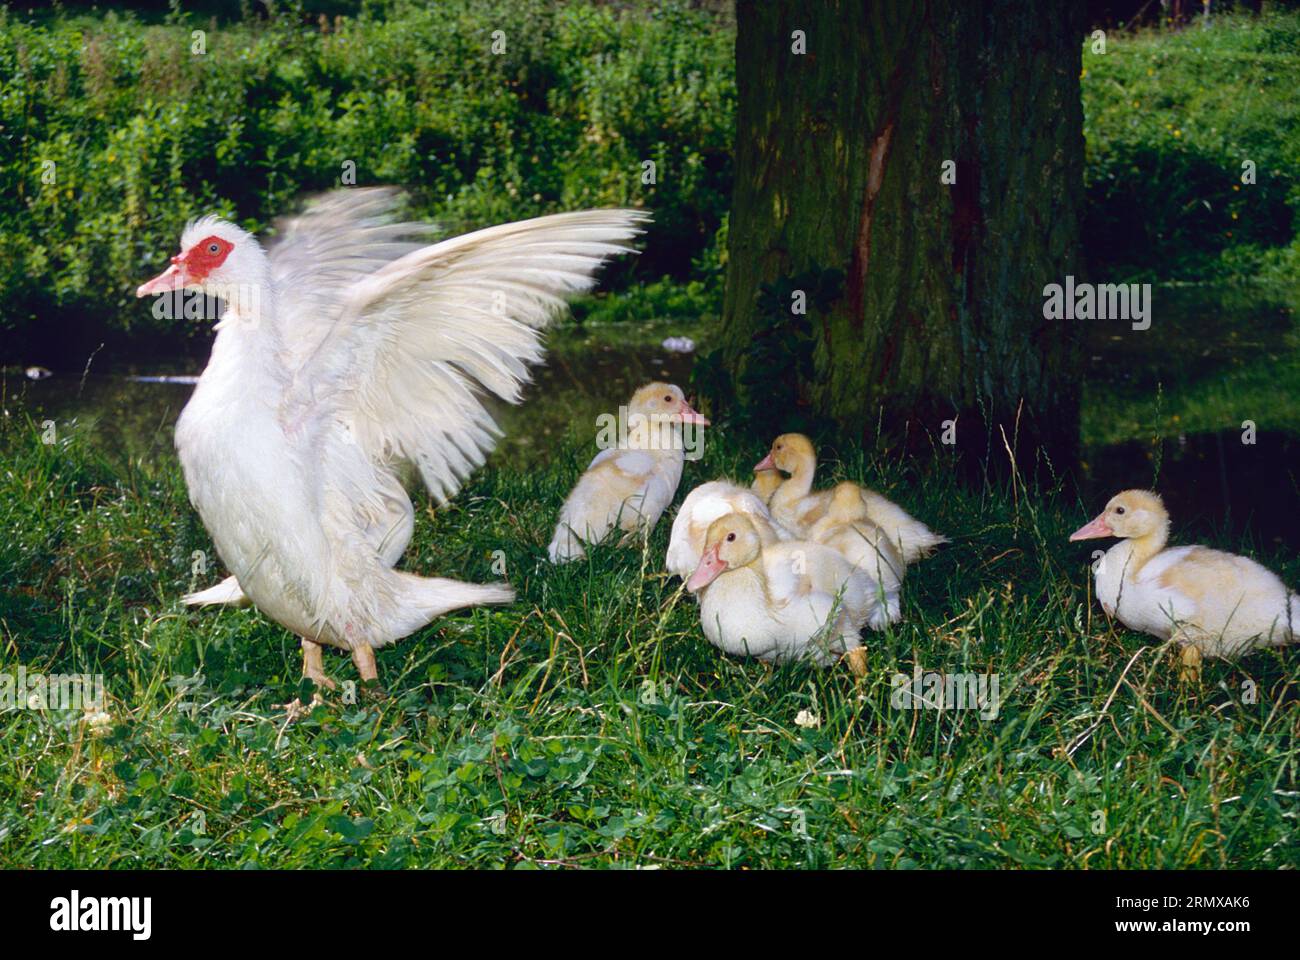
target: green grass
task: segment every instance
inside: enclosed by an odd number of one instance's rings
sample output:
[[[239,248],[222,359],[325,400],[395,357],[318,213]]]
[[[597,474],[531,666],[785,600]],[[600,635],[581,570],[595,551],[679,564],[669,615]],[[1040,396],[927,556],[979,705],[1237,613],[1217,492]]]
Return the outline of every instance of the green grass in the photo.
[[[253,611],[183,612],[178,595],[219,575],[192,576],[191,553],[211,547],[186,498],[175,460],[115,466],[74,431],[46,446],[19,416],[1,420],[0,664],[6,670],[104,673],[112,724],[95,730],[81,715],[26,709],[0,715],[0,863],[46,867],[607,866],[701,865],[739,867],[1296,867],[1300,776],[1297,652],[1264,653],[1239,664],[1208,664],[1200,686],[1182,685],[1152,640],[1109,625],[1089,596],[1086,549],[1064,539],[1091,512],[1050,491],[960,488],[949,471],[849,452],[824,473],[869,479],[955,541],[908,574],[902,625],[869,639],[870,676],[728,659],[703,641],[693,602],[659,574],[669,523],[661,522],[645,549],[597,548],[589,561],[557,570],[542,562],[555,511],[591,450],[570,442],[488,466],[446,509],[433,511],[422,498],[408,569],[490,581],[492,551],[502,550],[520,601],[510,607],[453,615],[379,654],[389,700],[373,705],[331,704],[292,724],[277,706],[299,694],[299,651],[291,636]],[[891,709],[890,676],[924,669],[998,673],[1003,697],[999,716]],[[721,474],[741,475],[762,446],[730,438],[717,428],[702,462],[688,465],[682,489]],[[1300,561],[1262,556],[1294,584]],[[343,656],[328,656],[327,667],[340,680],[356,676]],[[795,723],[805,709],[820,718],[815,728]]]
[[[1300,103],[1293,94],[1300,81],[1300,14],[1288,11],[1259,16],[1214,16],[1208,29],[1198,23],[1178,31],[1110,32],[1104,53],[1094,52],[1091,39],[1084,46],[1082,87],[1085,112],[1087,211],[1085,241],[1091,267],[1112,278],[1201,281],[1224,277],[1294,280],[1300,272]],[[1255,164],[1255,183],[1242,183],[1244,160]]]

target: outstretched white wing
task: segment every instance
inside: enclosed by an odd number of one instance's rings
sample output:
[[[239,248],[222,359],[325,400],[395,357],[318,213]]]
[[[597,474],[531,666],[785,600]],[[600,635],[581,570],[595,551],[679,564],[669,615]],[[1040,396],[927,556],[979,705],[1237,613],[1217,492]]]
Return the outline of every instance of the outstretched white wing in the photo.
[[[342,232],[373,239],[378,249],[352,252],[351,241],[338,241],[327,267],[304,270],[299,282],[313,283],[322,274],[328,282],[322,313],[309,321],[298,306],[292,316],[295,379],[286,399],[288,419],[316,413],[343,421],[372,460],[413,462],[431,493],[440,500],[450,497],[493,447],[498,430],[480,399],[484,390],[513,403],[529,378],[528,365],[542,358],[541,329],[564,308],[567,296],[590,289],[598,266],[610,256],[628,252],[650,215],[636,210],[597,210],[553,215],[489,228],[387,258],[402,236],[399,229],[352,216]],[[278,304],[288,304],[300,296],[276,268]]]
[[[434,238],[435,228],[425,223],[395,222],[394,213],[403,195],[389,186],[333,190],[310,201],[301,214],[276,221],[276,238],[268,249],[274,288],[281,293],[276,312],[289,352],[288,365],[294,369],[313,353],[332,328],[330,321],[337,317],[351,287],[390,262],[426,246]]]

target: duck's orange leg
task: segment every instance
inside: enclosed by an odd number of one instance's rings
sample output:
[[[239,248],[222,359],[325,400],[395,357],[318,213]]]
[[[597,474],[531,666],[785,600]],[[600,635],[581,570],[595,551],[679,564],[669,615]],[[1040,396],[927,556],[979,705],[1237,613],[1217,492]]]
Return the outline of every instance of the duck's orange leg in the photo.
[[[322,646],[318,643],[301,637],[301,643],[303,654],[303,676],[313,681],[317,686],[327,688],[332,690],[336,688],[336,682],[326,674],[323,667]]]
[[[366,694],[373,697],[384,697],[384,692],[378,681],[377,666],[373,649],[370,645],[363,642],[357,642],[351,647],[353,661],[356,666],[362,681],[362,691]]]
[[[865,647],[856,646],[845,651],[843,658],[853,675],[858,678],[862,678],[866,676],[868,669],[868,659]]]

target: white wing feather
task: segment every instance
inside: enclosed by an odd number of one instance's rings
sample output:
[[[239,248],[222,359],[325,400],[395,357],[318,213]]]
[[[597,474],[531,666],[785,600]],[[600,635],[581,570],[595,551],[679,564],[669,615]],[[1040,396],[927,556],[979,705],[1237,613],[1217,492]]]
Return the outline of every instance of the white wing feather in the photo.
[[[330,320],[338,315],[349,288],[386,264],[428,245],[436,229],[424,223],[394,221],[394,214],[403,194],[389,186],[331,191],[311,201],[300,215],[276,221],[276,239],[268,249],[273,287],[282,294],[276,308],[288,350],[287,366],[297,369],[331,331]]]
[[[499,430],[479,398],[485,391],[513,403],[530,377],[528,365],[542,360],[541,329],[564,309],[567,296],[592,288],[596,269],[610,256],[635,251],[631,244],[650,217],[641,210],[600,210],[561,214],[493,227],[420,248],[399,241],[410,225],[383,225],[377,218],[385,208],[382,197],[333,210],[347,236],[321,249],[285,242],[297,257],[283,257],[275,269],[280,299],[299,298],[285,283],[323,283],[324,290],[309,293],[308,307],[297,306],[285,320],[296,370],[286,401],[286,420],[321,416],[343,421],[368,457],[377,464],[404,461],[414,464],[431,493],[441,501],[450,497],[493,448]],[[299,260],[322,253],[314,269]],[[333,305],[309,317],[321,302]]]

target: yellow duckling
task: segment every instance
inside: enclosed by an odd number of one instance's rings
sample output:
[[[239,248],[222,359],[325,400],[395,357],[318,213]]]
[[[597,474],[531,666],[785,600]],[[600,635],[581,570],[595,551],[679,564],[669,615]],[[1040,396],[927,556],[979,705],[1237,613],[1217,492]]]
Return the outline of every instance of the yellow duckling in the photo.
[[[855,673],[865,672],[865,658],[861,650],[860,631],[877,605],[875,584],[836,551],[818,544],[799,541],[764,542],[750,517],[733,512],[710,524],[703,555],[686,588],[700,594],[702,629],[709,641],[727,653],[752,656],[775,663],[807,658],[825,667],[846,654]]]
[[[833,494],[831,490],[812,491],[817,459],[812,442],[805,435],[792,433],[779,436],[774,440],[768,455],[755,466],[755,472],[777,469],[790,475],[771,496],[769,505],[773,518],[790,530],[808,537],[813,526],[827,514]],[[909,564],[928,555],[936,546],[948,541],[907,513],[904,509],[873,490],[855,485],[866,507],[867,518],[883,530],[905,564]]]
[[[1095,565],[1096,596],[1107,613],[1128,627],[1166,640],[1175,639],[1182,649],[1185,677],[1197,674],[1201,657],[1233,657],[1265,646],[1278,646],[1294,642],[1300,630],[1300,598],[1273,573],[1249,558],[1199,546],[1166,547],[1171,519],[1159,495],[1145,490],[1126,490],[1112,497],[1101,514],[1072,534],[1070,541],[1107,537],[1122,538]]]

